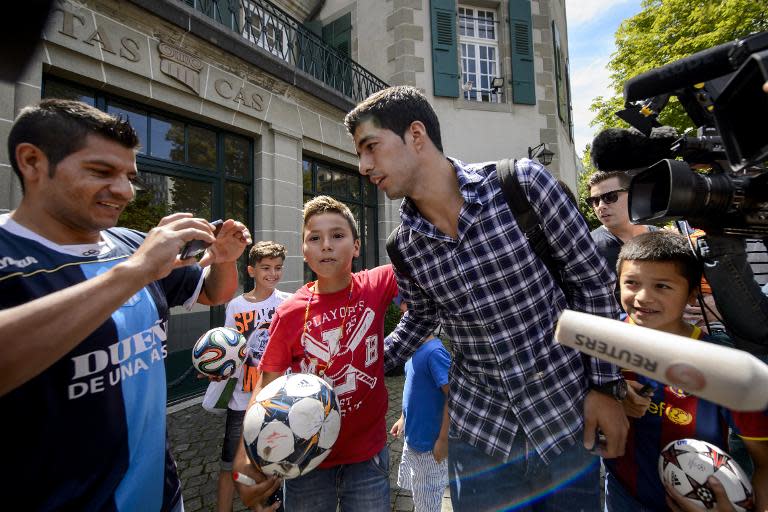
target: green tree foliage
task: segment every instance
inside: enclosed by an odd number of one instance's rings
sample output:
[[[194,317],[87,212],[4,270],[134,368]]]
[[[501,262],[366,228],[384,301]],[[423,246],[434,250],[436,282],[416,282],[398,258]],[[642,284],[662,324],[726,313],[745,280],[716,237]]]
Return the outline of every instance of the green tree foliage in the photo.
[[[161,219],[168,214],[166,206],[161,204],[154,204],[152,192],[139,192],[134,199],[126,206],[119,219],[118,226],[131,228],[143,232],[147,232],[158,224]]]
[[[596,170],[591,161],[591,145],[588,144],[585,148],[582,158],[582,163],[585,170],[578,175],[577,189],[578,203],[578,208],[586,220],[590,229],[595,229],[601,225],[596,215],[594,210],[587,202],[587,198],[590,194],[590,190],[588,184],[589,179]]]
[[[598,97],[593,100],[591,110],[597,114],[591,125],[603,129],[611,127],[627,127],[613,113],[623,107],[622,94],[624,83],[634,76],[708,48],[743,37],[751,33],[768,30],[768,0],[642,0],[642,12],[622,22],[616,33],[616,49],[608,66],[615,95],[608,98]],[[679,103],[674,98],[661,114],[659,119],[662,124],[674,126],[680,131],[693,126]]]

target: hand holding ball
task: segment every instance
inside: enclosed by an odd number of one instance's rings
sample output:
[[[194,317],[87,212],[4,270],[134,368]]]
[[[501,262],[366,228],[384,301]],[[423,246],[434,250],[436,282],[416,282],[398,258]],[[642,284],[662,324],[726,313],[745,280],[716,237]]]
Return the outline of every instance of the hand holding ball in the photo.
[[[659,475],[662,481],[674,489],[702,510],[712,510],[715,506],[714,493],[707,482],[708,476],[714,476],[720,481],[735,509],[739,512],[751,511],[754,505],[752,487],[748,478],[739,465],[726,453],[714,445],[696,439],[681,439],[668,444],[661,452],[658,465]]]

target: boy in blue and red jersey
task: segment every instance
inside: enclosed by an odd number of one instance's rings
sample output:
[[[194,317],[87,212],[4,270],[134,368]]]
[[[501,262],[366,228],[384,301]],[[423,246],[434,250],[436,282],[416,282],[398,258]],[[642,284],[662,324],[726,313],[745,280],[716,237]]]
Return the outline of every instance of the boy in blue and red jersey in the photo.
[[[654,386],[653,395],[644,401],[625,400],[625,409],[631,420],[624,456],[614,459],[605,459],[606,475],[606,512],[625,512],[666,511],[665,489],[659,477],[657,467],[660,452],[669,442],[684,438],[695,438],[728,449],[728,426],[742,438],[755,467],[752,482],[755,495],[755,510],[765,510],[768,505],[768,416],[765,412],[747,413],[734,412],[683,391],[629,372],[623,372],[629,384],[638,390],[645,385]],[[699,328],[685,322],[682,317],[686,304],[694,302],[701,277],[701,268],[683,236],[673,232],[663,230],[639,235],[622,247],[617,264],[622,305],[627,314],[626,322],[694,339],[709,341]]]

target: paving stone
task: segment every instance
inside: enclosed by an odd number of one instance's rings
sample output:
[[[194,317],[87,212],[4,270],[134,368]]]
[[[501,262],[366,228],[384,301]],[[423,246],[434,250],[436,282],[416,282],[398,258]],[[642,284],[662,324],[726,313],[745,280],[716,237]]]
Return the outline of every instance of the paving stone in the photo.
[[[184,505],[185,511],[191,512],[195,512],[201,510],[203,510],[202,505],[202,501],[199,497],[191,500],[184,499]]]

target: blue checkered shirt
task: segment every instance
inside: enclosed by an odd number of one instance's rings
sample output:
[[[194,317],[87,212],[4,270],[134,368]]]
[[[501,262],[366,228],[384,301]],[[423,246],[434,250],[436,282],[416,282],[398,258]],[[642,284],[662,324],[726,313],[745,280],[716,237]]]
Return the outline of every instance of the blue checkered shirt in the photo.
[[[493,163],[468,165],[452,159],[464,203],[459,214],[457,239],[446,236],[421,216],[412,201],[406,198],[401,205],[402,224],[395,242],[408,267],[412,280],[396,272],[400,293],[410,308],[384,347],[387,370],[401,364],[439,324],[452,344],[453,358],[450,374],[450,400],[451,434],[495,457],[509,457],[517,428],[522,428],[527,441],[545,461],[579,441],[583,428],[583,403],[590,384],[596,385],[620,378],[618,367],[581,356],[579,352],[556,343],[552,333],[560,313],[565,307],[616,319],[620,311],[613,295],[613,277],[592,239],[585,221],[548,171],[538,163],[526,159],[518,162],[518,179],[542,225],[555,258],[562,267],[567,299],[527,242],[505,200]]]

